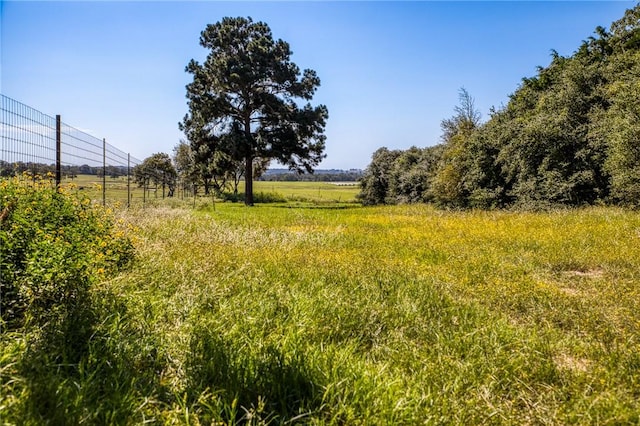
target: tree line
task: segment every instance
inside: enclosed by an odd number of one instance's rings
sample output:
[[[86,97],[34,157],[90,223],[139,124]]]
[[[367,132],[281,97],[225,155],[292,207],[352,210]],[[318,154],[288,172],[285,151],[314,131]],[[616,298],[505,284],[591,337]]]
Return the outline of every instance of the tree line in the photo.
[[[262,181],[313,182],[353,182],[355,183],[361,179],[363,175],[363,171],[358,169],[342,170],[335,169],[325,170],[315,170],[313,174],[301,174],[280,169],[269,169],[261,176],[258,179]]]
[[[70,179],[74,179],[79,175],[91,175],[101,177],[105,171],[107,177],[115,178],[128,175],[128,166],[90,166],[85,164],[83,165],[62,165],[61,170],[62,176]],[[44,176],[48,173],[55,173],[56,169],[56,165],[43,163],[18,161],[14,162],[9,162],[0,160],[0,177],[8,177],[20,175],[24,173],[36,174]]]
[[[640,207],[640,5],[636,5],[611,25],[609,31],[600,26],[571,56],[563,57],[553,50],[551,63],[545,67],[538,67],[535,77],[525,78],[504,107],[491,110],[487,121],[483,123],[473,99],[465,89],[460,90],[460,101],[452,117],[442,121],[442,142],[434,147],[393,150],[381,148],[375,152],[361,182],[360,200],[365,204],[428,202],[450,208],[542,208],[558,205],[576,206],[598,204],[616,204]]]
[[[236,199],[239,194],[239,186],[244,176],[244,163],[228,161],[225,166],[216,168],[216,163],[198,162],[194,160],[191,145],[183,140],[174,148],[172,157],[165,153],[156,153],[147,158],[139,165],[133,168],[133,180],[140,187],[157,189],[162,188],[162,193],[170,197],[174,195],[176,189],[180,186],[182,190],[196,194],[223,196],[233,194],[229,199]],[[269,181],[306,182],[356,182],[363,177],[363,171],[355,169],[347,170],[318,170],[312,174],[303,174],[282,169],[268,169],[269,163],[265,161],[255,162],[253,173],[254,180]]]
[[[161,152],[153,154],[145,159],[142,163],[133,168],[133,179],[138,186],[146,188],[162,188],[164,195],[166,189],[167,196],[172,197],[178,185],[194,194],[215,195],[220,195],[226,192],[233,192],[234,195],[238,195],[238,189],[245,172],[244,163],[222,155],[216,156],[215,160],[197,159],[190,143],[182,141],[173,149],[173,155]],[[269,161],[262,160],[254,162],[252,175],[257,179],[266,171]]]

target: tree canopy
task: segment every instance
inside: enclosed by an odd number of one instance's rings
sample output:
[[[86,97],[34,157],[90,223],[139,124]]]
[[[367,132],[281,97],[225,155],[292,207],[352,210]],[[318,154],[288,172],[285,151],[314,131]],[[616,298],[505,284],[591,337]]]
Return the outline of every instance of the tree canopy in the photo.
[[[324,133],[328,112],[324,105],[313,106],[309,103],[321,82],[315,71],[308,69],[302,71],[290,58],[292,53],[288,43],[279,39],[275,41],[267,24],[243,17],[233,18],[227,17],[218,23],[208,25],[200,35],[200,45],[210,51],[202,64],[192,59],[185,70],[193,76],[193,82],[187,85],[188,113],[180,124],[193,150],[195,161],[216,174],[222,169],[229,170],[240,161],[244,166],[245,204],[253,205],[253,171],[255,166],[273,159],[299,172],[311,172],[324,157],[325,139]]]

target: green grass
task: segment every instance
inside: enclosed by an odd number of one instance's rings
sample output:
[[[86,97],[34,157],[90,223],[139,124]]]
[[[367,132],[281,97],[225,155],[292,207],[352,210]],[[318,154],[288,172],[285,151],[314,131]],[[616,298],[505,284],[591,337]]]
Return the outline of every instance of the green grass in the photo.
[[[317,204],[332,203],[346,203],[355,202],[355,197],[359,191],[359,187],[357,183],[347,183],[341,184],[322,182],[280,182],[258,181],[254,183],[254,193],[275,194],[289,202],[312,202]],[[240,185],[240,191],[244,191],[244,185]]]
[[[487,212],[442,212],[427,206],[359,207],[354,204],[262,204],[250,209],[234,203],[201,204],[195,209],[159,207],[120,212],[124,219],[138,228],[133,236],[139,259],[133,269],[95,288],[109,314],[99,325],[81,375],[69,375],[76,382],[59,384],[60,406],[70,413],[84,412],[87,419],[110,423],[202,424],[221,423],[390,424],[627,424],[640,421],[640,213],[603,207],[542,213]],[[11,365],[11,354],[21,350],[17,339],[3,350],[2,373],[18,382],[3,382],[4,405],[12,413],[25,414],[33,397]],[[307,198],[318,188],[309,183]]]

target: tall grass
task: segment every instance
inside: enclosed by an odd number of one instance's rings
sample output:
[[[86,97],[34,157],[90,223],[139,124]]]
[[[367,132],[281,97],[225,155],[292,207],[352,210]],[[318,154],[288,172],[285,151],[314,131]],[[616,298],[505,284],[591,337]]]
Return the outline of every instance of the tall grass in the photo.
[[[290,208],[272,204],[246,208],[237,204],[221,203],[196,210],[158,207],[123,212],[124,218],[139,229],[134,239],[138,258],[135,268],[101,284],[97,292],[110,295],[111,316],[105,315],[86,365],[87,383],[109,379],[109,386],[63,398],[61,404],[78,405],[101,396],[101,403],[85,403],[87,417],[109,422],[200,424],[223,423],[398,424],[529,424],[639,423],[640,313],[640,214],[611,208],[543,213],[484,212],[441,212],[426,206]],[[6,401],[26,399],[5,380]],[[17,346],[2,352],[9,362]]]
[[[141,246],[142,267],[120,283],[123,294],[142,292],[134,306],[153,305],[154,334],[164,338],[175,392],[186,397],[185,405],[174,409],[205,422],[261,418],[278,422],[297,418],[319,423],[510,422],[586,422],[638,420],[638,245],[639,215],[611,209],[537,214],[505,213],[442,213],[423,206],[340,210],[221,206],[214,212],[159,211],[140,219],[146,243]]]

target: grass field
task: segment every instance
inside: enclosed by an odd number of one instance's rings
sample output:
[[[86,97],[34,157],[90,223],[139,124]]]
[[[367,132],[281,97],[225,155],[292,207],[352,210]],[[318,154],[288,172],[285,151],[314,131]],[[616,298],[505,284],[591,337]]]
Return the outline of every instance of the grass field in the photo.
[[[138,230],[131,234],[139,257],[133,269],[101,284],[95,291],[103,300],[116,300],[94,334],[105,340],[72,375],[62,377],[47,404],[59,418],[104,423],[209,424],[217,423],[398,424],[636,424],[640,419],[640,214],[609,207],[542,213],[490,212],[442,212],[427,206],[360,207],[355,204],[261,204],[249,209],[237,203],[198,203],[196,208],[149,207],[118,212],[124,221]],[[1,405],[12,407],[10,398]],[[36,398],[27,392],[21,398]]]

